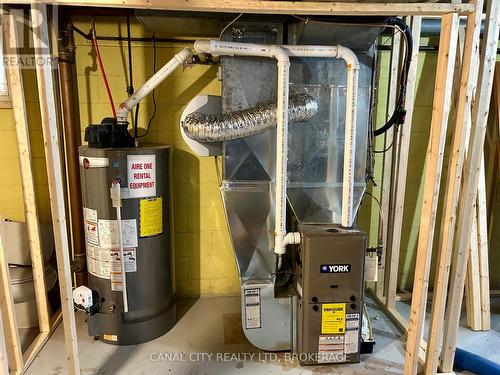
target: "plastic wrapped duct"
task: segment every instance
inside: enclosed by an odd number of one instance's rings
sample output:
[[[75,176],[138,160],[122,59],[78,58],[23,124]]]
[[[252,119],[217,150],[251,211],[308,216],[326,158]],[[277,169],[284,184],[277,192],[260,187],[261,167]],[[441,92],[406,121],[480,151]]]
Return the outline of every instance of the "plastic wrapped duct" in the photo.
[[[233,140],[261,133],[276,126],[276,103],[261,105],[250,108],[230,113],[214,115],[213,114],[193,113],[189,114],[185,119],[182,125],[184,130],[188,137],[194,140],[204,142],[216,142]],[[318,109],[316,100],[312,97],[306,94],[301,94],[290,97],[289,102],[289,123],[303,122],[307,121],[315,115]]]

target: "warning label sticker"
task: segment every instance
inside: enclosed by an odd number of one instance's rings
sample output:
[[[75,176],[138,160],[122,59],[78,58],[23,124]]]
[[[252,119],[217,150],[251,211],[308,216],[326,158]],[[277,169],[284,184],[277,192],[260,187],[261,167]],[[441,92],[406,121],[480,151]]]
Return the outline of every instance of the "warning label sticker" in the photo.
[[[318,363],[337,363],[346,361],[346,356],[344,350],[344,334],[339,334],[337,335],[320,335],[318,343]]]
[[[117,220],[98,219],[99,245],[104,248],[116,248],[119,246],[118,241],[118,229]],[[122,239],[123,247],[138,247],[137,228],[137,223],[135,219],[126,219],[122,221]]]
[[[345,346],[344,350],[346,354],[353,354],[358,352],[359,348],[359,344],[360,336],[359,338],[360,313],[351,313],[346,315],[346,325],[345,342]]]
[[[112,291],[123,291],[122,278],[122,273],[120,253],[119,249],[110,249],[110,260],[111,270],[110,274],[111,286]],[[125,273],[133,272],[137,272],[136,257],[136,248],[124,248],[123,250],[125,266]]]
[[[87,250],[87,266],[89,273],[97,277],[101,278],[110,279],[110,250],[87,244],[86,248]]]
[[[163,233],[163,197],[156,197],[158,198],[144,199],[140,199],[139,211],[139,215],[140,237],[148,237],[158,235]]]
[[[330,303],[328,304],[322,304],[321,327],[321,334],[330,334],[345,333],[345,321],[346,303]]]
[[[261,328],[261,303],[260,288],[253,288],[244,290],[245,320],[245,325],[246,329],[250,329]]]
[[[137,272],[136,259],[136,248],[123,248],[125,267],[125,272]],[[111,269],[112,272],[121,272],[121,264],[120,253],[119,249],[110,249]]]
[[[128,184],[128,198],[139,198],[152,197],[156,196],[156,155],[128,155],[127,158]]]
[[[85,236],[87,243],[87,244],[99,246],[99,235],[98,226],[97,222],[85,221]]]
[[[92,209],[85,207],[84,208],[84,219],[88,221],[97,222],[97,210]]]

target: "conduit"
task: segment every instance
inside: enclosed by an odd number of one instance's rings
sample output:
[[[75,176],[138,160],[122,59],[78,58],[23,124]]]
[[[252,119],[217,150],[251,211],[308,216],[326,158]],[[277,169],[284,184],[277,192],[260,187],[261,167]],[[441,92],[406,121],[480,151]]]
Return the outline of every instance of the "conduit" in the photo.
[[[247,109],[230,113],[225,113],[216,115],[197,112],[189,114],[182,123],[182,127],[189,138],[201,142],[217,142],[234,140],[261,133],[276,126],[277,108],[275,102],[270,104],[260,105]],[[300,94],[291,97],[289,100],[289,123],[305,122],[314,116],[317,112],[318,107],[315,99],[306,94]]]

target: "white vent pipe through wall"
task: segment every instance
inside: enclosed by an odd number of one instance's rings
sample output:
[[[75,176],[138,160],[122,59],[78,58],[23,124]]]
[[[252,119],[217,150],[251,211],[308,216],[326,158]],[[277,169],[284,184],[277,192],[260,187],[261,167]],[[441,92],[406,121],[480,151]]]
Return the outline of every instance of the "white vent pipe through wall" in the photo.
[[[152,92],[157,86],[180,66],[184,64],[188,60],[192,58],[192,50],[189,48],[185,48],[179,52],[170,60],[147,81],[136,91],[132,95],[119,105],[116,110],[117,120],[119,122],[127,122],[128,113],[146,96]]]
[[[276,165],[276,186],[275,239],[274,252],[279,255],[278,269],[281,263],[281,255],[285,253],[287,244],[300,244],[300,233],[286,233],[286,187],[287,183],[288,119],[289,57],[323,57],[343,59],[346,63],[347,75],[347,81],[343,180],[342,203],[342,219],[341,224],[345,227],[352,227],[353,219],[354,168],[356,123],[356,111],[359,65],[358,59],[352,50],[342,46],[274,45],[263,45],[244,43],[227,42],[215,40],[197,40],[194,45],[196,51],[215,55],[267,57],[276,59],[278,67]],[[126,122],[130,110],[136,105],[178,67],[192,57],[192,51],[186,47],[178,53],[168,62],[140,88],[124,102],[120,104],[117,110],[117,122]]]

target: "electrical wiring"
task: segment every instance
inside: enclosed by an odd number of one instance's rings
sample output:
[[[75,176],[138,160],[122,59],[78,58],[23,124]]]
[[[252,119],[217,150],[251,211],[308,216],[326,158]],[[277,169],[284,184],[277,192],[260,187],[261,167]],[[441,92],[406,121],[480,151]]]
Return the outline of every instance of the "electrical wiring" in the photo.
[[[373,131],[375,137],[383,134],[389,130],[393,125],[402,125],[405,121],[406,111],[404,107],[409,68],[410,66],[413,53],[413,40],[410,29],[404,21],[396,17],[389,17],[387,23],[398,28],[404,36],[403,40],[405,41],[405,56],[401,70],[400,81],[400,86],[395,108],[393,113],[389,120],[381,127]]]
[[[219,39],[221,39],[222,36],[225,31],[235,22],[244,14],[242,13],[241,13],[237,16],[225,26],[222,30],[219,35]]]
[[[126,89],[128,96],[130,96],[134,93],[133,76],[133,68],[132,53],[131,38],[130,17],[128,14],[126,18],[127,34],[127,42],[128,60],[129,80],[129,84]],[[134,112],[131,113],[132,128],[134,132],[134,138],[137,138],[138,134],[138,115],[139,105],[137,105]],[[135,112],[135,117],[134,115]]]
[[[92,25],[92,41],[95,49],[96,57],[100,70],[105,86],[110,106],[111,106],[113,117],[116,118],[116,112],[114,103],[109,85],[101,57],[99,50],[96,34],[95,23],[93,16],[91,19]]]
[[[392,148],[393,144],[393,142],[391,142],[391,144],[384,149],[382,150],[374,150],[371,152],[376,153],[384,153],[388,151]]]
[[[381,206],[380,200],[371,193],[367,191],[366,190],[364,194],[369,196],[377,203],[379,214],[378,238],[378,244],[382,244],[383,240],[384,217],[383,212]]]

